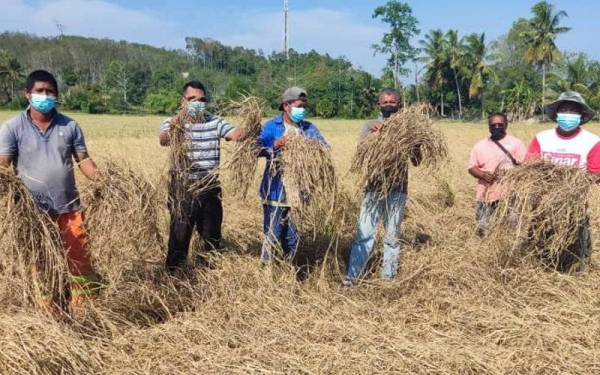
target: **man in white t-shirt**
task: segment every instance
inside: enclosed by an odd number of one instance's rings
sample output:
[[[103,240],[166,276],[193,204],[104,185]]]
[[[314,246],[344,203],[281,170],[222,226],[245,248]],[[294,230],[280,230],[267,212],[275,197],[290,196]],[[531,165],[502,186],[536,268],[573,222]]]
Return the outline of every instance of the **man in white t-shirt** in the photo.
[[[546,106],[545,111],[551,119],[557,122],[556,128],[543,131],[537,134],[531,142],[528,149],[526,160],[541,158],[558,165],[572,166],[584,170],[588,173],[600,175],[600,137],[580,127],[589,121],[595,116],[595,112],[587,105],[579,93],[572,91],[560,93],[558,100]],[[585,270],[592,250],[592,245],[589,230],[589,221],[587,217],[580,225],[578,229],[579,233],[577,241],[568,247],[559,260],[558,269],[564,271],[568,271],[578,263],[580,270]]]

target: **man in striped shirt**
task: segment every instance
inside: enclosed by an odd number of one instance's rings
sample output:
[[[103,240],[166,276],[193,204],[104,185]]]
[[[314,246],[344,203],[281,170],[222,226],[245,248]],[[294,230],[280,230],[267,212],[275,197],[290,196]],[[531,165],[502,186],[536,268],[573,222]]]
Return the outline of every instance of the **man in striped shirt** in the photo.
[[[220,160],[220,142],[222,138],[228,141],[239,139],[242,134],[241,130],[233,126],[224,119],[206,112],[206,88],[198,81],[190,81],[184,85],[182,93],[182,105],[187,108],[189,118],[198,119],[196,123],[188,123],[184,125],[188,149],[187,154],[189,169],[184,177],[188,179],[187,184],[202,183],[203,180],[211,180],[208,186],[202,188],[200,192],[195,194],[185,190],[182,196],[178,196],[179,203],[175,208],[171,198],[169,207],[171,214],[170,231],[166,266],[169,271],[174,271],[186,264],[192,232],[194,227],[203,240],[205,251],[220,249],[221,229],[223,214],[221,195],[221,188],[218,180],[212,180],[210,176],[215,176]],[[162,146],[170,146],[170,132],[173,122],[173,118],[169,118],[162,123],[159,139]],[[175,194],[175,177],[178,171],[171,170],[171,197]]]

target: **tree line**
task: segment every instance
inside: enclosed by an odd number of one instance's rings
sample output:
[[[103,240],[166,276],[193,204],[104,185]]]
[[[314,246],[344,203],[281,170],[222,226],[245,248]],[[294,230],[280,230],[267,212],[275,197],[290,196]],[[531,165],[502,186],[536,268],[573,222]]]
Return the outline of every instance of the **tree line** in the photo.
[[[380,78],[352,65],[345,57],[336,58],[313,51],[301,53],[291,49],[288,60],[285,54],[274,52],[268,55],[259,50],[228,46],[209,38],[187,37],[183,50],[169,50],[136,43],[73,36],[41,37],[23,33],[5,32],[0,35],[0,106],[17,109],[26,105],[21,93],[26,73],[34,69],[47,69],[58,77],[63,108],[93,113],[172,113],[179,104],[180,88],[186,80],[195,78],[207,85],[212,105],[218,107],[223,103],[250,94],[263,98],[273,112],[277,110],[281,93],[287,86],[300,85],[309,91],[311,98],[309,109],[315,116],[326,117],[363,118],[376,115],[375,105],[378,91],[383,87],[394,86],[401,92],[403,103],[429,102],[441,117],[476,119],[498,110],[504,111],[517,121],[542,114],[543,104],[566,89],[578,90],[594,109],[600,109],[600,63],[582,53],[567,53],[556,47],[556,37],[571,30],[563,24],[568,15],[545,0],[533,6],[529,18],[518,18],[504,35],[490,42],[484,32],[462,35],[456,30],[433,29],[422,35],[409,4],[396,0],[391,0],[374,10],[373,17],[387,24],[388,30],[373,50],[388,57],[387,64]]]
[[[377,8],[373,15],[389,25],[389,30],[374,48],[378,52],[386,53],[389,57],[385,74],[402,93],[405,101],[428,101],[440,116],[466,119],[481,118],[491,112],[504,111],[517,121],[537,115],[544,117],[543,105],[556,98],[561,91],[574,90],[580,92],[592,107],[600,110],[600,63],[582,53],[570,53],[562,51],[556,46],[556,37],[572,30],[562,24],[569,15],[545,0],[533,5],[529,18],[517,18],[507,32],[496,40],[489,41],[484,32],[461,36],[457,30],[432,29],[419,38],[418,22],[407,3],[393,0]],[[399,77],[410,73],[415,73],[413,84],[403,85]],[[415,67],[412,71],[406,68],[412,63]]]
[[[318,116],[360,118],[374,115],[374,103],[383,84],[381,80],[362,70],[356,68],[345,58],[336,58],[313,51],[302,53],[291,50],[289,59],[282,53],[273,53],[267,56],[264,52],[240,47],[229,47],[213,39],[187,37],[185,50],[170,50],[134,43],[74,36],[42,37],[20,33],[4,32],[0,37],[0,106],[17,109],[26,105],[22,94],[26,73],[35,69],[45,69],[56,74],[61,94],[60,102],[63,108],[93,113],[172,113],[179,105],[181,87],[188,79],[199,79],[207,88],[211,104],[218,108],[222,102],[239,99],[243,95],[256,95],[264,99],[272,111],[276,111],[283,90],[292,85],[302,85],[311,95],[309,111]]]

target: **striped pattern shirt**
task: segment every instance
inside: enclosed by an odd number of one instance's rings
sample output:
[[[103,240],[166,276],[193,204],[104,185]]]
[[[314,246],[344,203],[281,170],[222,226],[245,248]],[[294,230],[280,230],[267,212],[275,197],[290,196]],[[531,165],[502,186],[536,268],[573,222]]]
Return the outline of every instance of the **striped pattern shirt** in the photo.
[[[210,114],[205,114],[205,123],[185,124],[186,136],[190,142],[190,147],[188,152],[188,156],[190,163],[190,179],[195,180],[204,177],[218,168],[220,161],[220,140],[232,132],[236,128],[221,117]],[[169,131],[172,117],[164,120],[161,126],[161,133]]]

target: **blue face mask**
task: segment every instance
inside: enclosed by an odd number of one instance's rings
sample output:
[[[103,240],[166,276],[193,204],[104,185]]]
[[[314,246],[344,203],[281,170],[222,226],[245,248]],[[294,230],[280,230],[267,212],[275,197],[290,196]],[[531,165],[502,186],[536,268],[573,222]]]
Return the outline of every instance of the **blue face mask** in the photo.
[[[580,125],[581,121],[581,114],[559,113],[558,112],[556,120],[560,129],[566,132],[574,131]]]
[[[290,112],[290,118],[293,122],[297,124],[304,120],[306,113],[306,112],[305,108],[297,107],[292,107],[291,111]]]
[[[49,96],[41,94],[31,94],[31,98],[30,103],[33,108],[42,113],[48,113],[54,109],[56,102],[56,98],[53,96]]]
[[[198,101],[187,102],[187,110],[188,114],[192,117],[197,117],[204,113],[204,112],[206,108],[206,102]]]

